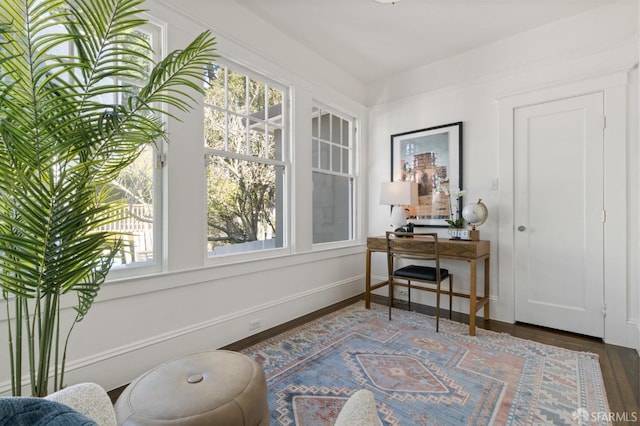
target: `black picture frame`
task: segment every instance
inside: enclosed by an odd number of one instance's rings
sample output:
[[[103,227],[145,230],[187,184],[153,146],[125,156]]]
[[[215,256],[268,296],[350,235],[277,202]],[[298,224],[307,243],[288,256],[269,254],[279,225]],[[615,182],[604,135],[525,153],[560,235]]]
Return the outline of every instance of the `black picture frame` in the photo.
[[[463,122],[456,122],[448,124],[400,133],[391,135],[391,181],[413,181],[418,183],[419,191],[419,205],[409,207],[409,219],[414,225],[424,227],[448,227],[446,220],[451,219],[462,211],[462,197],[454,201],[450,198],[457,189],[462,190],[463,186],[463,164],[462,160],[463,138]]]

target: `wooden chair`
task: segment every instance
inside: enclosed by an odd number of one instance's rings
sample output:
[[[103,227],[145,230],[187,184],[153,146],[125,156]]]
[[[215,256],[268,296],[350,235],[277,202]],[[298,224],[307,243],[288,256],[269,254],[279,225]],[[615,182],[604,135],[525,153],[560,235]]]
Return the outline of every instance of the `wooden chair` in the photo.
[[[440,262],[438,250],[438,236],[434,233],[421,234],[417,233],[387,231],[386,236],[388,271],[389,301],[389,320],[391,320],[391,308],[393,304],[394,286],[408,288],[408,301],[410,310],[412,288],[436,293],[436,331],[439,331],[440,303],[440,293],[449,294],[449,316],[451,320],[453,285],[453,275],[446,269],[440,268]],[[442,291],[441,282],[449,278],[449,289]],[[417,261],[427,261],[436,265],[430,266],[422,264],[413,264]],[[411,264],[404,266],[398,264],[403,260],[409,260]],[[412,282],[418,282],[413,287]],[[396,264],[400,266],[396,270]]]

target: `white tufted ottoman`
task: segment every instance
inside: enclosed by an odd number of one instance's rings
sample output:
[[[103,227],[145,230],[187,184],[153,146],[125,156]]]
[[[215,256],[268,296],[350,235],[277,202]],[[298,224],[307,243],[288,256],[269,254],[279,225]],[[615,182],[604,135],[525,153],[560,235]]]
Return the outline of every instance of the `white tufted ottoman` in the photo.
[[[168,362],[144,374],[132,382],[124,391],[116,402],[115,407],[118,424],[123,426],[146,425],[252,425],[269,425],[266,381],[262,367],[250,357],[236,352],[220,350],[193,354]]]

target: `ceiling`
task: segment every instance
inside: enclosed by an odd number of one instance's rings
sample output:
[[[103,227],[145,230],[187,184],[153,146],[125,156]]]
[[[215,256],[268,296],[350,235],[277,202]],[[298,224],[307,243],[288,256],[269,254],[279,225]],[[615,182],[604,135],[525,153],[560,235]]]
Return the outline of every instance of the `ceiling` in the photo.
[[[616,1],[612,0],[400,0],[393,4],[380,4],[370,0],[234,0],[239,4],[340,67],[352,76],[365,83],[371,83],[405,70],[453,56],[491,42]]]

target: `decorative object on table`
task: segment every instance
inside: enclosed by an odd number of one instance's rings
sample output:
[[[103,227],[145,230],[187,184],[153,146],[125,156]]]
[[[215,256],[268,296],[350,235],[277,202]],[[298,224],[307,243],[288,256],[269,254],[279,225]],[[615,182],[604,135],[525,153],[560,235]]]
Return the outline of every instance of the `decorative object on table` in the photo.
[[[462,213],[462,217],[473,227],[469,232],[469,236],[470,240],[475,241],[479,241],[479,231],[475,228],[485,223],[488,217],[488,210],[486,205],[485,205],[480,198],[477,203],[468,204],[463,208]]]
[[[380,204],[391,205],[391,229],[393,230],[407,226],[407,221],[406,206],[415,205],[418,201],[418,185],[413,182],[403,181],[396,181],[392,182],[386,182],[382,183],[380,193]]]
[[[440,332],[435,333],[435,317],[394,308],[392,321],[388,321],[388,307],[373,303],[368,311],[361,301],[352,305],[257,344],[242,351],[263,365],[267,380],[268,398],[271,411],[271,425],[332,424],[351,395],[364,388],[373,392],[379,415],[385,425],[437,424],[444,425],[521,425],[559,423],[571,424],[572,415],[579,406],[588,412],[610,413],[598,354],[569,350],[478,328],[476,336],[468,336],[467,324],[441,319]],[[604,419],[592,424],[607,425],[611,423]]]
[[[469,230],[465,228],[455,228],[451,227],[448,229],[448,233],[450,237],[450,239],[454,240],[469,239]]]
[[[448,227],[446,220],[451,217],[450,203],[448,195],[452,188],[460,188],[462,184],[462,122],[458,122],[429,128],[395,134],[391,136],[391,181],[409,181],[418,183],[418,202],[411,210],[411,216],[415,216],[414,224],[431,227]]]
[[[64,387],[67,344],[74,326],[86,316],[109,272],[116,256],[122,253],[124,232],[111,230],[108,226],[120,220],[125,206],[114,183],[123,170],[139,157],[144,147],[162,143],[168,139],[165,112],[160,105],[170,105],[175,114],[189,111],[203,92],[203,70],[215,60],[215,39],[209,31],[202,32],[185,49],[171,52],[156,64],[153,51],[141,28],[146,24],[141,1],[103,0],[55,0],[39,1],[3,0],[0,4],[0,37],[2,49],[0,72],[1,114],[0,157],[0,287],[6,308],[1,319],[8,329],[8,342],[1,347],[2,359],[10,363],[11,393],[18,397],[26,386],[31,396],[43,396]]]
[[[468,239],[468,231],[465,227],[465,220],[461,214],[460,211],[462,205],[462,201],[465,191],[456,188],[452,193],[445,192],[448,197],[450,205],[450,218],[445,220],[449,227],[449,234],[451,239]]]

